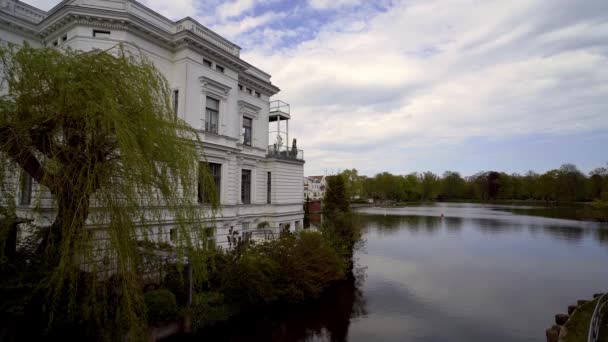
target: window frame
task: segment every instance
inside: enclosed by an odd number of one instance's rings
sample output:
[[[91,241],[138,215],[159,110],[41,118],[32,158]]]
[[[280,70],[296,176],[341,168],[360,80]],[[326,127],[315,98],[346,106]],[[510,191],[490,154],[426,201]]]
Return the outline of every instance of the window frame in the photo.
[[[95,39],[98,35],[102,35],[99,37],[106,37],[111,35],[111,31],[110,30],[94,29],[93,28],[92,35]]]
[[[244,204],[251,204],[251,200],[252,174],[252,170],[248,169],[241,169],[241,203]]]
[[[221,192],[222,170],[222,164],[200,161],[199,164],[199,177],[197,191],[197,202],[200,204],[211,204],[210,198],[208,194],[205,190],[207,188],[204,183],[205,180],[202,176],[202,169],[206,167],[209,171],[214,181],[216,196],[219,202],[221,202]]]
[[[272,174],[271,172],[267,172],[267,204],[272,204],[271,196],[272,194]]]
[[[252,146],[252,142],[253,138],[252,136],[253,132],[253,119],[247,116],[243,116],[242,120],[243,138],[243,145]],[[247,121],[250,125],[248,126],[244,125]]]
[[[219,134],[219,117],[221,102],[221,100],[211,96],[207,95],[205,99],[205,132],[210,133]],[[217,102],[217,109],[209,107],[209,101],[210,99]],[[212,127],[211,125],[213,117],[215,117],[215,129],[211,129]]]
[[[23,206],[27,206],[31,205],[32,201],[33,183],[33,178],[26,172],[22,170],[19,185],[19,205]]]
[[[173,89],[173,97],[172,106],[176,117],[178,116],[179,104],[179,89]]]

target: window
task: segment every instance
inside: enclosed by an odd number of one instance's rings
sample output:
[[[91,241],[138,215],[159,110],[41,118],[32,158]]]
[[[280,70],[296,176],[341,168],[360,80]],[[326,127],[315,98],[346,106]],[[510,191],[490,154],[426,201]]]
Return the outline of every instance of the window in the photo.
[[[251,170],[247,170],[243,169],[241,175],[241,202],[244,204],[250,204],[251,202]]]
[[[177,230],[176,228],[172,228],[171,230],[170,228],[170,241],[176,241],[177,239]]]
[[[62,39],[63,42],[67,41],[67,34],[63,36]]]
[[[243,91],[243,87],[240,83],[238,86],[238,87],[240,91]]]
[[[58,46],[58,40],[57,40],[53,42],[53,46]]]
[[[29,205],[31,204],[32,192],[32,178],[28,173],[24,172],[22,172],[20,182],[20,193],[19,204],[22,205]]]
[[[208,60],[204,59],[203,60],[203,64],[208,67],[211,68],[212,66],[212,62]]]
[[[246,88],[246,92],[249,94],[252,94],[252,89],[248,88]]]
[[[267,204],[271,204],[271,172],[267,172]]]
[[[203,240],[203,248],[206,248],[207,250],[211,250],[215,248],[215,240],[216,228],[214,227],[205,227],[203,231],[203,235],[204,239]]]
[[[261,96],[260,92],[257,92],[256,90],[255,95],[257,98],[260,98]]]
[[[247,117],[243,117],[243,144],[246,145],[251,146],[252,144],[252,119]]]
[[[205,127],[205,131],[213,133],[218,134],[219,110],[219,100],[210,97],[206,97],[206,108]]]
[[[110,31],[106,30],[102,30],[94,29],[93,32],[93,37],[106,37],[110,35],[111,33]]]
[[[215,227],[208,227],[204,228],[204,237],[208,239],[210,238],[214,238],[215,236],[215,231],[216,231]]]
[[[224,69],[225,71],[224,67],[216,64],[216,65],[215,69],[220,72],[224,73]]]
[[[179,101],[179,90],[177,89],[176,88],[173,92],[173,109],[176,116],[177,117]]]
[[[212,199],[210,191],[214,185],[215,188],[215,197],[219,202],[221,191],[221,164],[200,162],[199,169],[198,196],[198,203],[211,203]],[[204,168],[209,168],[206,170],[210,173],[205,178],[203,172]],[[206,182],[211,182],[212,180],[213,184],[206,185]]]

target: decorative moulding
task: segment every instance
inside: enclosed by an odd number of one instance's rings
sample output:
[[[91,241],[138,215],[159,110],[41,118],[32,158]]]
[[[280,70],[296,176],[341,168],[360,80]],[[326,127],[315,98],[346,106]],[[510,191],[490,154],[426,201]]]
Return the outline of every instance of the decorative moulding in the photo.
[[[232,88],[219,82],[204,76],[202,76],[198,78],[200,80],[203,92],[209,92],[215,94],[224,98],[226,97],[228,93]]]
[[[238,103],[239,108],[239,112],[240,114],[249,116],[255,118],[257,118],[261,109],[261,108],[243,100],[239,100]]]

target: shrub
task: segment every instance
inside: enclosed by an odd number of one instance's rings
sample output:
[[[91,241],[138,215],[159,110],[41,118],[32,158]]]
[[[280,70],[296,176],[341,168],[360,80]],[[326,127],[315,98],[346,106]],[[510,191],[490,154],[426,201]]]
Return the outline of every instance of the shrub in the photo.
[[[224,300],[224,295],[219,292],[204,292],[195,295],[190,309],[192,314],[192,322],[194,329],[200,329],[228,319],[237,312],[234,307],[227,305]]]
[[[257,249],[253,248],[249,248],[241,252],[240,256],[226,262],[224,269],[220,270],[221,274],[221,287],[226,295],[228,301],[232,303],[237,303],[243,306],[256,305],[270,302],[276,299],[275,279],[279,272],[277,263],[267,255],[263,253],[259,253]]]
[[[178,310],[175,295],[167,289],[160,289],[147,292],[144,296],[146,311],[146,316],[149,324],[152,324],[177,318]]]
[[[274,252],[273,256],[279,265],[279,277],[277,287],[279,291],[279,297],[284,301],[290,303],[297,303],[316,298],[321,294],[322,290],[334,281],[342,278],[345,273],[345,266],[339,255],[327,242],[320,233],[305,231],[292,236],[285,236],[278,240],[276,244],[270,246]]]
[[[172,266],[164,278],[162,286],[167,289],[175,295],[176,300],[179,305],[184,305],[187,303],[189,294],[188,284],[188,280],[187,276],[184,271],[180,272],[176,266]]]

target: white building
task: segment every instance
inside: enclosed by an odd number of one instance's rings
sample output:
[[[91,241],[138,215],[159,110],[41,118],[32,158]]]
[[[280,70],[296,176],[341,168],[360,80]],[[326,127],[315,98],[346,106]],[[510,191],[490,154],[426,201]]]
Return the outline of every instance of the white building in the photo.
[[[308,177],[304,177],[304,197],[312,200],[316,200],[323,199],[325,195],[326,185],[326,176],[310,176]]]
[[[0,0],[0,43],[23,44],[24,40],[34,47],[68,47],[78,50],[108,49],[119,43],[131,44],[138,47],[166,77],[173,90],[174,106],[178,116],[200,131],[205,154],[218,185],[222,210],[216,219],[217,225],[216,236],[222,236],[231,227],[244,231],[254,228],[258,223],[268,222],[272,228],[288,225],[293,229],[301,228],[303,219],[301,182],[303,175],[303,152],[285,146],[289,142],[288,123],[290,118],[289,105],[279,101],[270,101],[270,97],[278,93],[280,89],[271,83],[269,74],[249,64],[240,58],[240,48],[189,17],[174,22],[133,0],[65,0],[47,12],[15,0]],[[20,210],[28,210],[28,194],[21,194]],[[159,239],[171,236],[166,230]]]

